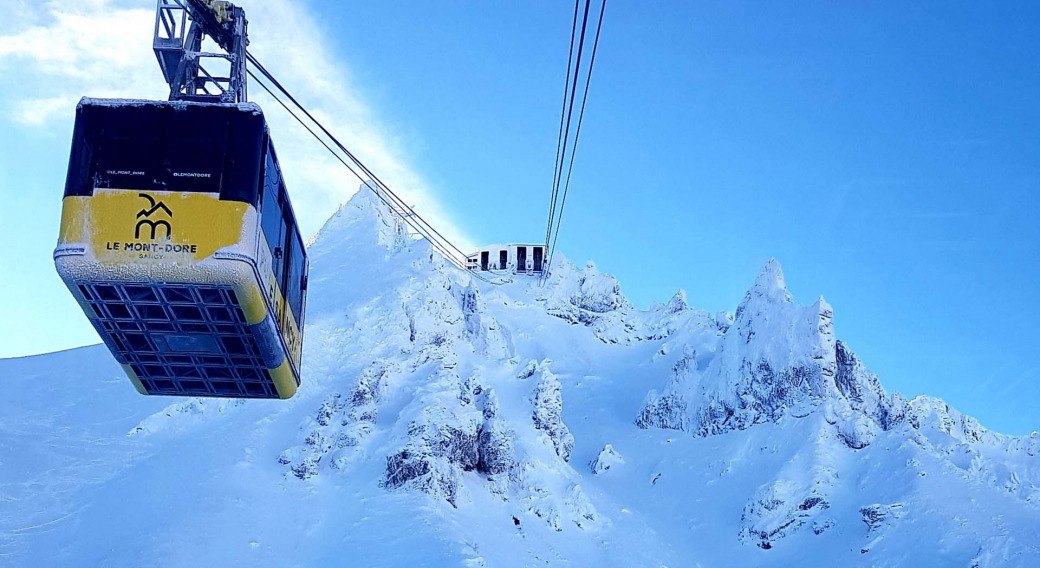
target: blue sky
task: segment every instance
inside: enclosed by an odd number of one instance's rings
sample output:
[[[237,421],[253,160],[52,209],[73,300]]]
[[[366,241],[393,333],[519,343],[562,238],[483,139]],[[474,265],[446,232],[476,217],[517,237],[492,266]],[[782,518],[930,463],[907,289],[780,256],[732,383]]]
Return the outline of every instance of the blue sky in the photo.
[[[643,308],[684,288],[692,304],[711,311],[734,308],[768,257],[780,259],[795,300],[808,304],[822,294],[835,307],[835,328],[891,391],[936,395],[995,429],[1020,435],[1040,427],[1040,375],[1034,361],[1040,350],[1037,251],[1040,246],[1040,4],[1033,2],[969,3],[931,2],[904,3],[620,2],[609,3],[560,241],[562,253],[616,274],[629,298]],[[539,240],[544,233],[572,6],[565,2],[482,3],[303,2],[302,7],[276,0],[247,2],[253,51],[417,208],[466,244]],[[150,51],[151,4],[97,0],[66,8],[15,2],[13,23],[0,35],[0,81],[24,86],[0,91],[0,236],[8,269],[0,270],[0,356],[16,356],[97,341],[54,272],[50,254],[55,241],[74,102],[79,95],[162,97],[164,84]],[[358,184],[344,176],[254,89],[255,98],[267,108],[304,228],[310,233]]]

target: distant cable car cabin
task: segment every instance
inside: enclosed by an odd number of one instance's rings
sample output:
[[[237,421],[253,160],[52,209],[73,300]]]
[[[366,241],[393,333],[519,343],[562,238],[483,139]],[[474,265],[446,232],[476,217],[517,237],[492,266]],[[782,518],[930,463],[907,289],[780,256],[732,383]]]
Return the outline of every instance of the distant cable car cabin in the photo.
[[[107,346],[140,393],[150,395],[179,395],[249,398],[290,398],[298,389],[308,270],[308,259],[262,110],[253,103],[219,104],[182,101],[123,101],[83,99],[77,108],[71,155],[64,195],[59,241],[54,255],[57,271]]]
[[[514,274],[541,274],[544,268],[545,261],[543,244],[510,244],[508,245],[495,245],[483,248],[472,254],[467,256],[467,269],[475,271],[508,272]]]

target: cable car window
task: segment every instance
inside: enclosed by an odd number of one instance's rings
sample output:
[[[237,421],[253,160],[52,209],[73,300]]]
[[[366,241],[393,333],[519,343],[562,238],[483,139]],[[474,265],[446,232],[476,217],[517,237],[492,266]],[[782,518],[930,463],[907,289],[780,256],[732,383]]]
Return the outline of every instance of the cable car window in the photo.
[[[294,223],[283,180],[279,180],[278,189],[278,206],[272,214],[278,216],[279,232],[280,238],[273,242],[276,247],[276,268],[274,273],[284,298],[288,300],[288,268],[290,257],[291,242],[296,229]]]
[[[206,144],[175,138],[161,137],[157,133],[153,135],[103,136],[96,138],[93,149],[92,178],[94,188],[103,188],[216,193],[220,191],[224,158],[223,140]]]
[[[226,141],[226,148],[221,185],[221,199],[245,202],[257,205],[259,201],[258,185],[257,180],[263,167],[266,156],[265,150],[270,144],[263,118],[246,112],[239,111],[232,114],[227,130],[224,134]]]
[[[276,155],[273,145],[268,142],[265,158],[266,162],[264,171],[265,183],[269,183],[277,187],[280,183],[281,174]]]
[[[272,153],[267,153],[261,215],[261,228],[272,256],[272,269],[276,281],[281,284],[283,271],[282,266],[282,259],[284,255],[281,250],[284,239],[284,222],[281,208],[282,202],[279,189],[281,185]]]
[[[290,248],[289,255],[287,277],[286,299],[298,325],[302,323],[302,312],[303,308],[302,297],[303,280],[305,276],[304,270],[305,249],[297,231],[293,231],[288,243]]]
[[[78,108],[65,195],[89,196],[97,188],[134,190],[220,193],[221,199],[256,203],[257,178],[263,153],[264,123],[262,116],[233,107],[200,105],[179,106],[173,104],[135,105],[81,104]]]
[[[82,108],[84,115],[84,142],[93,146],[92,180],[94,188],[139,189],[216,193],[220,191],[227,149],[228,132],[231,126],[231,113],[224,109],[194,108],[177,115],[177,128],[171,129],[170,120],[176,109],[164,107],[99,107]]]

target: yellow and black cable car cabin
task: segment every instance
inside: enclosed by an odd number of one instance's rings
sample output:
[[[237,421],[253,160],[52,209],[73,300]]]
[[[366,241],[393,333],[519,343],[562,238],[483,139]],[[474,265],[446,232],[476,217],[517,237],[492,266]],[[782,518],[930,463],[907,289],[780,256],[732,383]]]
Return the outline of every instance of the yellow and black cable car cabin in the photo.
[[[290,398],[300,383],[300,366],[309,263],[262,111],[253,103],[226,104],[85,99],[78,104],[55,263],[57,271],[138,391],[143,394],[252,398]]]

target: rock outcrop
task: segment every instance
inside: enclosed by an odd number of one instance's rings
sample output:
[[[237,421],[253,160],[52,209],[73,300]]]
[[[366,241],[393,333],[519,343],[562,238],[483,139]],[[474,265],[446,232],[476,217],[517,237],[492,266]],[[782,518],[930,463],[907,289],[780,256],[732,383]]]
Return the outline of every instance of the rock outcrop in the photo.
[[[613,448],[611,444],[606,444],[595,459],[590,465],[591,472],[595,474],[602,474],[612,469],[625,463],[623,457]]]
[[[838,368],[831,308],[822,298],[810,307],[795,305],[785,286],[779,263],[770,260],[764,267],[738,308],[733,323],[727,327],[714,354],[703,368],[696,353],[687,353],[675,365],[671,382],[663,395],[650,394],[636,423],[642,427],[675,428],[704,436],[748,428],[754,424],[779,420],[786,412],[802,413],[826,400],[841,396],[834,381]]]
[[[574,438],[562,419],[563,403],[560,382],[548,368],[542,368],[541,377],[532,400],[533,408],[532,416],[535,428],[545,433],[551,441],[557,455],[565,461],[569,460],[574,444]]]

